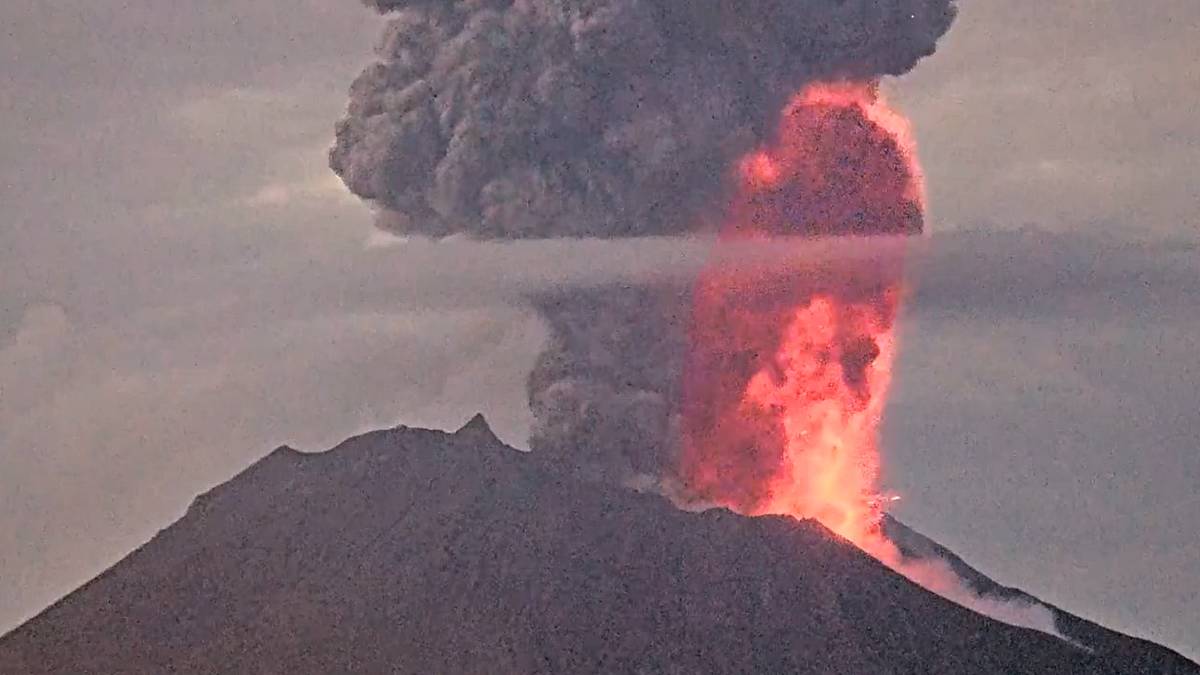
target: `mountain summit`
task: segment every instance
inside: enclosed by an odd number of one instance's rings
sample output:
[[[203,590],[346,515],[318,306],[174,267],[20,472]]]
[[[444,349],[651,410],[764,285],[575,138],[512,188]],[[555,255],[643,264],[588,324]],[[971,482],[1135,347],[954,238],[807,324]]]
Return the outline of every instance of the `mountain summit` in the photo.
[[[477,413],[454,434],[457,436],[475,442],[482,448],[504,445],[495,434],[486,420],[482,413]]]
[[[0,673],[18,673],[503,673],[1200,673],[1196,665],[1163,648],[1105,631],[1090,644],[1079,644],[987,619],[915,586],[814,522],[778,517],[747,518],[719,509],[698,513],[681,512],[663,498],[577,478],[554,463],[502,445],[479,415],[454,434],[403,427],[360,435],[323,454],[307,455],[281,447],[228,482],[198,497],[183,517],[110,569],[0,640]],[[943,555],[931,544],[909,546],[914,555]]]

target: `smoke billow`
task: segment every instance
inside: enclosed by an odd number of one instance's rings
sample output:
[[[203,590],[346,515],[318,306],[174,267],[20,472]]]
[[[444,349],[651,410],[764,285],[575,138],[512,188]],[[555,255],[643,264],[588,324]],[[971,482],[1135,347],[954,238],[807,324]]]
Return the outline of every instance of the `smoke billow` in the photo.
[[[589,473],[615,481],[638,475],[664,476],[671,470],[679,436],[679,408],[682,365],[687,349],[690,291],[685,285],[663,282],[643,286],[617,285],[562,290],[538,296],[534,302],[549,326],[550,337],[528,380],[529,404],[535,420],[529,444],[537,451],[566,458]]]
[[[481,238],[619,237],[688,232],[720,218],[731,166],[772,135],[787,100],[809,81],[843,79],[867,80],[905,72],[931,52],[955,15],[954,0],[487,0],[435,1],[365,0],[369,7],[392,14],[372,64],[354,82],[347,116],[339,124],[329,163],[353,192],[379,207],[379,226],[396,233],[441,236],[462,233]]]
[[[778,135],[781,115],[796,92],[812,81],[849,78],[865,81],[904,72],[933,50],[955,15],[954,0],[818,0],[814,1],[656,0],[364,0],[367,5],[391,16],[372,62],[352,85],[347,115],[339,124],[329,163],[352,191],[377,206],[379,227],[397,233],[442,237],[461,233],[474,238],[637,237],[717,229],[737,207],[739,160]],[[566,289],[534,300],[550,327],[551,339],[527,385],[535,423],[530,446],[547,453],[569,453],[578,461],[592,448],[606,448],[590,458],[611,472],[660,474],[677,449],[681,369],[685,354],[690,288],[662,284],[643,288]]]

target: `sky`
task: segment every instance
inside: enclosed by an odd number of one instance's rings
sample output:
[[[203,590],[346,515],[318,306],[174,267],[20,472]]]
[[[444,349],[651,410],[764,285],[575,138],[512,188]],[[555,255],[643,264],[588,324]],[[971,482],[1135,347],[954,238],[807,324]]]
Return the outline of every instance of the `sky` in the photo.
[[[281,443],[318,452],[359,431],[401,423],[453,428],[481,409],[504,439],[521,446],[529,424],[524,382],[546,332],[520,295],[565,279],[630,274],[673,260],[661,242],[594,251],[529,244],[393,243],[372,230],[372,216],[327,169],[325,156],[351,80],[368,61],[381,21],[354,0],[212,0],[200,4],[139,0],[69,3],[11,0],[0,4],[0,158],[0,631],[11,627],[106,568],[183,513],[193,496],[228,478]],[[1200,6],[1192,0],[1062,0],[971,0],[935,55],[886,88],[914,122],[930,194],[930,251],[914,264],[915,293],[905,312],[895,388],[882,431],[887,480],[904,497],[894,512],[994,577],[1086,617],[1200,657],[1200,387],[1197,214],[1200,210]]]

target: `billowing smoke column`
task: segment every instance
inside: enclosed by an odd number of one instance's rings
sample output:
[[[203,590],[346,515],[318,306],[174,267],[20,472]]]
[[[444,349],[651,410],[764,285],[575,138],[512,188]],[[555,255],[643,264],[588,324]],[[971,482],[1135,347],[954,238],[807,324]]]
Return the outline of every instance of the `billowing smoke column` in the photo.
[[[377,206],[379,227],[401,234],[482,238],[629,237],[719,230],[721,239],[908,234],[922,231],[922,182],[901,121],[877,96],[878,77],[905,72],[933,49],[954,18],[954,0],[469,0],[459,2],[370,0],[366,4],[391,16],[374,62],[354,81],[347,115],[339,124],[329,163],[352,191]],[[529,380],[529,397],[536,420],[531,446],[611,479],[646,475],[678,487],[678,494],[747,512],[815,517],[866,548],[879,515],[875,434],[890,371],[892,326],[899,302],[898,266],[811,266],[781,275],[710,270],[691,288],[614,287],[567,290],[534,299],[551,329],[551,340]]]
[[[679,410],[682,365],[688,351],[687,328],[690,317],[690,290],[660,284],[655,287],[619,286],[569,290],[535,299],[535,303],[550,325],[551,338],[530,375],[528,385],[531,407],[537,420],[529,443],[536,451],[559,456],[588,473],[610,480],[623,481],[634,475],[660,477],[674,470],[679,442]]]
[[[748,221],[731,213],[814,210],[799,227],[776,214],[767,233],[868,233],[884,222],[897,232],[919,230],[919,213],[900,205],[894,214],[862,214],[860,227],[838,215],[840,226],[822,230],[818,223],[838,208],[839,176],[829,175],[832,191],[807,197],[785,187],[748,204],[742,164],[780,137],[781,113],[798,91],[817,80],[872,81],[881,75],[903,73],[933,49],[954,18],[955,0],[469,0],[460,2],[369,0],[365,4],[391,16],[373,62],[353,83],[347,115],[339,124],[329,163],[351,190],[378,207],[378,225],[399,234],[466,235],[479,238],[622,237],[709,231]],[[602,288],[564,291],[537,300],[553,336],[528,384],[536,423],[530,443],[538,451],[568,453],[608,474],[644,473],[659,476],[676,471],[681,443],[681,379],[691,317],[691,288]],[[851,128],[863,122],[851,110],[839,124]]]

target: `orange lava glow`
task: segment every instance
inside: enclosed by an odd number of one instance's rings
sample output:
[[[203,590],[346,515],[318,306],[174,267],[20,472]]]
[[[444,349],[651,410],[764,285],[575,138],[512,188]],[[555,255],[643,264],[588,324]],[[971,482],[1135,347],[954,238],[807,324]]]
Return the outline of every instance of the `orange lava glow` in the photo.
[[[812,108],[829,107],[837,108],[856,107],[864,114],[868,121],[884,131],[896,145],[908,174],[908,180],[905,185],[907,198],[917,203],[923,212],[927,204],[924,177],[916,152],[917,145],[910,121],[902,113],[891,107],[875,83],[866,84],[860,83],[841,82],[814,84],[801,92],[792,102],[791,106]]]
[[[681,481],[695,497],[753,515],[782,514],[815,519],[881,559],[893,554],[877,527],[887,501],[879,490],[880,457],[877,440],[895,353],[894,329],[902,292],[898,268],[829,264],[784,272],[706,271],[695,287],[689,352],[685,370]],[[923,182],[907,120],[884,102],[875,83],[831,83],[814,85],[797,94],[783,114],[775,142],[746,156],[737,167],[738,188],[721,239],[914,234],[922,231],[924,206]]]
[[[878,524],[883,499],[877,492],[879,461],[875,438],[893,362],[893,342],[886,316],[869,305],[840,302],[829,296],[816,296],[806,305],[795,310],[771,365],[750,377],[743,402],[760,413],[776,414],[774,422],[782,427],[783,456],[779,471],[773,476],[762,512],[814,517],[839,534],[853,541],[864,541]],[[859,369],[852,377],[850,369]]]

